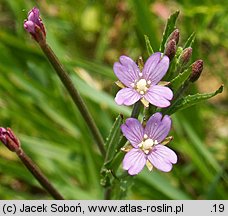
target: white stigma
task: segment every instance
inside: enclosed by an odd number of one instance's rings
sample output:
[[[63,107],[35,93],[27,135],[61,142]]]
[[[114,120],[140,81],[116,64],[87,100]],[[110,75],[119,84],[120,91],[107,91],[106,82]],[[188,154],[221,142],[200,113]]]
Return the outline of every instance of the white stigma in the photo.
[[[143,95],[143,93],[144,95],[147,90],[148,90],[147,85],[147,81],[144,79],[140,79],[136,84],[136,89],[139,93]]]
[[[144,150],[150,150],[153,145],[154,145],[154,141],[151,139],[147,139],[143,142],[143,146],[142,146]]]
[[[148,136],[145,134],[144,133],[144,138],[145,140],[141,142],[138,146],[139,147],[143,150],[145,154],[148,154],[154,145],[158,144],[158,142],[159,141],[155,140],[149,138],[148,140]]]

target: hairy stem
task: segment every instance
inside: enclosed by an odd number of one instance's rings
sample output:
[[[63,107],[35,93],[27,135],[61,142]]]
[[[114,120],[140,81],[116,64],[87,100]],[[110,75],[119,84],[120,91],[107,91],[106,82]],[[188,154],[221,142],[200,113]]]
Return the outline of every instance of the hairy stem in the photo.
[[[96,125],[94,120],[91,115],[88,109],[80,95],[76,88],[74,86],[68,74],[65,70],[60,62],[57,57],[49,46],[45,43],[39,43],[40,46],[44,53],[45,54],[55,70],[59,77],[71,96],[75,104],[78,108],[87,125],[91,132],[93,136],[102,155],[105,156],[104,140],[103,139]]]
[[[31,158],[26,155],[24,151],[20,148],[16,153],[20,159],[27,168],[38,181],[47,191],[54,199],[60,200],[64,200],[63,196],[59,193],[49,181],[45,175],[42,172],[35,164],[31,159]]]

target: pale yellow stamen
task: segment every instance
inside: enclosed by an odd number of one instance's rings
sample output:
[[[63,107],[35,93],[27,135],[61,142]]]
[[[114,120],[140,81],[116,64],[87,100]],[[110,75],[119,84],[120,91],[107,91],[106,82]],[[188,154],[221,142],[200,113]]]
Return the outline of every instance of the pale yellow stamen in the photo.
[[[135,86],[135,85],[136,84],[132,83],[130,84],[133,89]]]

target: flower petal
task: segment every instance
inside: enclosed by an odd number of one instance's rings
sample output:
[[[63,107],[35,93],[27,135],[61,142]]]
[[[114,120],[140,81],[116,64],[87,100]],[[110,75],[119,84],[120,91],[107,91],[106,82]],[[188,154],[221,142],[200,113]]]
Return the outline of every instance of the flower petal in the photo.
[[[144,95],[145,99],[149,101],[152,104],[158,107],[168,107],[170,105],[170,101],[168,100],[171,100],[173,96],[173,94],[172,90],[167,87],[163,86],[156,85],[152,86],[151,86],[147,93]]]
[[[160,143],[166,138],[171,128],[171,118],[167,115],[165,115],[162,119],[162,114],[160,113],[155,113],[155,114],[151,116],[149,120],[148,120],[145,128],[145,132],[144,133],[150,138],[154,140],[157,140],[159,144]]]
[[[124,105],[129,106],[133,104],[138,101],[141,97],[138,92],[133,89],[129,88],[123,88],[125,89],[121,89],[117,94],[115,98],[115,102],[119,105]]]
[[[150,80],[152,84],[156,84],[163,78],[167,71],[169,67],[169,59],[167,56],[163,56],[162,58],[162,53],[158,52],[151,55],[146,62],[142,72],[143,73],[143,77],[147,80]]]
[[[135,148],[138,148],[138,144],[142,142],[143,140],[144,130],[141,124],[137,119],[133,118],[128,118],[125,123],[121,125],[121,129],[123,133],[123,134],[130,142]]]
[[[115,74],[118,78],[125,86],[130,87],[132,86],[130,85],[136,81],[134,80],[138,80],[139,79],[139,75],[140,71],[138,67],[134,61],[130,58],[126,56],[121,56],[120,58],[120,62],[118,62],[114,63],[113,69]]]
[[[35,23],[31,21],[25,21],[24,24],[24,28],[30,33],[35,33]]]
[[[177,156],[175,152],[167,147],[162,145],[156,145],[148,156],[148,160],[153,164],[153,166],[162,171],[167,172],[171,171],[172,167],[172,164],[175,164],[177,161]]]
[[[39,9],[35,7],[30,11],[29,10],[28,19],[28,20],[33,22],[37,24],[38,25],[40,25],[39,14]]]
[[[141,149],[138,149],[134,148],[128,152],[125,156],[123,160],[123,169],[128,170],[128,173],[131,175],[135,175],[139,173],[142,170],[146,163],[146,156]]]

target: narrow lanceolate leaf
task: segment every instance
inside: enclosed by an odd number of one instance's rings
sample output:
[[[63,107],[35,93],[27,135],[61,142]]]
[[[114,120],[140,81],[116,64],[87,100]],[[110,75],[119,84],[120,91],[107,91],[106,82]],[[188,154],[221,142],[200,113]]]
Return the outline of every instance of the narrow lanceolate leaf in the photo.
[[[169,85],[173,91],[173,93],[177,93],[176,92],[180,87],[187,79],[190,76],[191,72],[191,67],[187,69],[182,73],[178,73],[180,74],[174,78],[174,79],[170,81],[170,85]]]
[[[108,137],[105,145],[107,153],[106,154],[105,163],[107,163],[113,159],[113,158],[116,153],[117,144],[119,143],[121,132],[120,127],[123,122],[123,118],[122,115],[119,115],[116,119],[112,127]]]
[[[178,111],[189,107],[198,103],[206,100],[211,98],[220,93],[222,93],[223,89],[223,84],[221,87],[214,92],[210,93],[198,94],[200,93],[198,93],[194,95],[189,95],[185,97],[180,99],[180,100],[176,102],[177,103],[166,112],[170,115]]]
[[[110,131],[109,135],[105,144],[106,150],[106,155],[104,163],[100,173],[101,173],[101,177],[100,184],[104,187],[109,187],[113,178],[112,173],[110,168],[110,164],[117,153],[117,146],[119,142],[121,136],[121,131],[120,127],[123,122],[123,116],[121,115],[119,115],[116,119]]]
[[[193,47],[192,46],[195,40],[195,32],[193,32],[189,37],[186,42],[184,46],[184,49],[189,47]]]
[[[153,54],[154,52],[152,47],[148,36],[146,35],[144,35],[146,45],[147,51],[149,56]]]
[[[164,52],[165,46],[165,44],[169,36],[175,29],[175,24],[179,14],[179,11],[177,11],[171,15],[168,20],[166,26],[165,30],[163,34],[163,38],[161,43],[160,50],[162,52]]]

